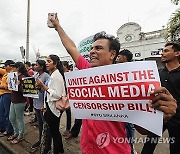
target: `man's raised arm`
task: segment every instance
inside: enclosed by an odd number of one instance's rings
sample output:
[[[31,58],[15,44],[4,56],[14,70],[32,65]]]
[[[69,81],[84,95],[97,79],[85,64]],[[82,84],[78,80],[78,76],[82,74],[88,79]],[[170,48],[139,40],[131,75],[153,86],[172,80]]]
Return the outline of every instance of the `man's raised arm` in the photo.
[[[59,35],[63,45],[66,49],[67,51],[71,56],[75,63],[77,63],[78,59],[80,55],[80,54],[75,44],[69,37],[63,29],[59,23],[58,17],[57,16],[57,12],[54,17],[52,17],[51,21],[54,26],[56,31],[57,31]]]

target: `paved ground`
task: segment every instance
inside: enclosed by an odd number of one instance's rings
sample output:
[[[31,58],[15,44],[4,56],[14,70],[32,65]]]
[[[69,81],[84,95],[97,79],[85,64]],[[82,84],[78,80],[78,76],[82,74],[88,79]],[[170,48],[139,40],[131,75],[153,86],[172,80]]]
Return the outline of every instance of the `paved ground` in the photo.
[[[38,128],[34,126],[33,126],[29,123],[30,119],[34,116],[25,116],[25,123],[26,123],[25,127],[26,131],[25,136],[25,140],[21,142],[17,145],[12,145],[8,142],[6,137],[0,138],[0,144],[2,144],[7,148],[14,154],[27,154],[31,153],[35,154],[39,154],[39,150],[33,151],[32,152],[30,148],[33,143],[37,141],[38,132]],[[80,143],[79,145],[80,139],[80,137],[76,138],[77,139],[65,140],[63,136],[63,141],[65,150],[65,154],[79,154],[81,153],[80,148]],[[168,145],[169,144],[161,143],[160,145],[159,143],[154,154],[169,154]],[[62,131],[60,132],[64,132],[65,128],[65,118],[66,114],[64,113],[62,117],[60,130]],[[137,144],[135,144],[135,147],[138,154],[140,154],[143,144],[142,145],[142,140],[137,140],[140,142]],[[135,135],[138,139],[145,136],[143,136],[136,132]],[[167,132],[165,132],[163,137],[167,137]],[[72,123],[74,122],[73,120]]]

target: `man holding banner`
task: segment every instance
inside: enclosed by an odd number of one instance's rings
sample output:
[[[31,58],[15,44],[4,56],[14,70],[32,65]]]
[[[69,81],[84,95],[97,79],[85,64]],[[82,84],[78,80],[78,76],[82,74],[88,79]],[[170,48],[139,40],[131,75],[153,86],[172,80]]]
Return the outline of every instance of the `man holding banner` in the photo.
[[[127,154],[131,154],[131,149],[129,143],[125,143],[118,144],[114,142],[110,142],[112,136],[117,136],[126,139],[127,135],[124,122],[107,121],[101,120],[91,120],[83,119],[82,133],[81,140],[81,146],[82,152],[86,154],[90,153],[94,154],[99,153]],[[55,28],[59,35],[64,46],[73,59],[79,69],[84,69],[92,67],[96,67],[100,66],[109,65],[114,63],[120,49],[120,44],[118,40],[114,36],[106,34],[105,32],[97,33],[94,37],[94,42],[92,48],[90,52],[90,63],[83,58],[76,47],[73,41],[69,38],[60,25],[56,13],[56,16],[53,18],[51,20]],[[176,103],[174,99],[170,93],[164,88],[157,88],[151,93],[157,95],[152,100],[151,107],[160,110],[164,112],[165,118],[169,118],[175,114],[176,110]],[[146,133],[148,132],[141,128],[141,133]]]
[[[169,42],[167,43],[166,43],[163,50],[162,51],[161,56],[162,54],[161,59],[162,63],[165,63],[165,67],[160,69],[159,72],[161,80],[161,84],[168,89],[175,99],[176,99],[177,103],[177,109],[176,113],[172,118],[167,121],[164,122],[163,127],[163,131],[168,130],[169,136],[170,139],[174,139],[174,142],[170,142],[170,147],[169,145],[170,153],[171,154],[176,154],[180,152],[180,77],[179,79],[180,73],[180,65],[179,61],[180,53],[180,44],[173,42]],[[157,143],[153,143],[152,140],[156,140],[160,138],[157,135],[153,134],[150,134],[148,135],[149,139],[150,140],[145,143],[143,148],[141,154],[152,154],[154,151],[156,147]]]

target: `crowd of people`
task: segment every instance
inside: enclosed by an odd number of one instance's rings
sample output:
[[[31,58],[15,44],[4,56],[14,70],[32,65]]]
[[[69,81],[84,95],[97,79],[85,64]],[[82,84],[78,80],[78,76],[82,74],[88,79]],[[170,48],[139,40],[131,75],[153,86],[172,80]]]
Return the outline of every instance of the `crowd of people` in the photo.
[[[76,119],[72,129],[71,126],[71,110],[70,108],[65,111],[58,110],[55,105],[58,100],[67,95],[67,90],[65,82],[64,72],[68,72],[71,71],[68,62],[61,62],[60,58],[56,55],[50,54],[46,61],[42,60],[37,60],[32,70],[31,63],[14,62],[11,60],[7,60],[4,64],[4,68],[0,68],[0,73],[2,76],[0,87],[0,137],[8,136],[7,140],[13,144],[17,144],[23,140],[25,131],[24,124],[24,114],[28,115],[26,111],[35,113],[34,121],[38,121],[39,135],[36,142],[30,148],[35,149],[40,147],[42,140],[43,130],[46,123],[48,127],[47,128],[45,140],[43,142],[45,145],[42,153],[47,154],[52,150],[54,154],[64,153],[64,148],[61,134],[59,129],[62,114],[66,111],[66,129],[63,134],[66,139],[74,138],[79,135],[81,127],[82,125],[81,138],[81,149],[83,154],[97,154],[101,153],[106,154],[110,153],[117,154],[134,154],[135,151],[133,143],[125,143],[117,144],[112,142],[107,146],[103,148],[99,148],[96,142],[96,139],[99,134],[103,132],[108,132],[110,136],[118,136],[123,138],[134,137],[134,133],[135,129],[143,135],[148,135],[149,138],[159,138],[156,135],[136,125],[130,123],[100,120]],[[179,76],[180,68],[179,60],[180,54],[180,44],[173,42],[165,44],[162,54],[161,60],[166,65],[161,69],[159,71],[162,87],[154,89],[151,94],[155,95],[151,101],[151,107],[155,109],[163,112],[164,123],[163,126],[163,130],[168,130],[170,137],[174,137],[174,142],[170,144],[170,154],[178,154],[180,150],[180,133],[179,129],[180,125],[180,112],[179,108],[180,98],[180,80]],[[52,23],[59,36],[62,43],[67,51],[71,56],[79,70],[102,66],[111,65],[117,63],[124,63],[132,61],[133,55],[128,49],[120,50],[120,43],[117,38],[103,31],[94,35],[92,47],[90,51],[90,62],[83,57],[78,50],[75,44],[66,33],[61,26],[61,25],[56,14],[51,20]],[[31,76],[36,78],[36,87],[38,90],[38,98],[28,98],[23,96],[22,78]],[[7,81],[7,74],[10,72],[18,72],[18,91],[12,91],[8,90]],[[142,150],[142,154],[153,154],[156,144],[152,144],[149,139],[144,145]]]
[[[64,153],[63,145],[62,140],[61,134],[59,131],[60,119],[63,112],[55,108],[55,102],[59,99],[64,95],[66,95],[64,72],[70,71],[70,67],[69,63],[65,61],[61,62],[57,55],[49,55],[46,61],[39,59],[35,62],[33,70],[30,62],[22,63],[24,62],[15,62],[11,60],[6,60],[3,68],[0,68],[1,79],[0,90],[1,95],[0,96],[0,137],[4,137],[7,136],[7,140],[11,142],[11,144],[17,144],[24,140],[25,128],[24,120],[24,116],[31,115],[35,113],[35,116],[30,123],[38,122],[39,136],[36,141],[31,147],[31,149],[34,150],[40,147],[42,140],[42,136],[43,128],[45,121],[48,125],[48,130],[46,136],[47,137],[45,145],[46,145],[42,153],[46,154],[51,151],[52,139],[53,141],[53,153]],[[26,77],[32,77],[36,78],[36,89],[38,89],[38,98],[24,97],[23,94],[22,78]],[[18,72],[18,91],[12,91],[8,89],[8,80],[7,80],[9,72]],[[69,135],[71,128],[71,112],[70,108],[66,110],[67,118],[67,126],[66,130],[63,135]],[[79,135],[77,133],[76,137]]]

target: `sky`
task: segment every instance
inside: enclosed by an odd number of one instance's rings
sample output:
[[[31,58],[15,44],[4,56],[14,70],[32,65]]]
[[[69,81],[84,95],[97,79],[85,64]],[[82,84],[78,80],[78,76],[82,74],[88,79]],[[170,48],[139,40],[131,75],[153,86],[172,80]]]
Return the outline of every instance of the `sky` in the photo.
[[[29,43],[30,61],[33,62],[36,60],[35,53],[39,50],[41,56],[47,56],[51,54],[56,54],[61,57],[69,55],[62,44],[56,31],[52,28],[47,28],[47,21],[48,13],[52,13],[54,12],[58,13],[58,17],[61,25],[72,40],[75,42],[76,46],[85,38],[101,31],[105,31],[110,34],[117,36],[116,32],[122,25],[128,22],[137,22],[141,27],[143,32],[148,32],[162,29],[162,26],[166,26],[171,14],[179,7],[173,4],[169,0],[102,0],[30,0],[30,34],[29,38],[30,44]],[[21,45],[26,49],[27,13],[27,0],[0,0],[0,60],[4,60],[11,59],[17,61],[21,61],[22,59],[20,49]]]

